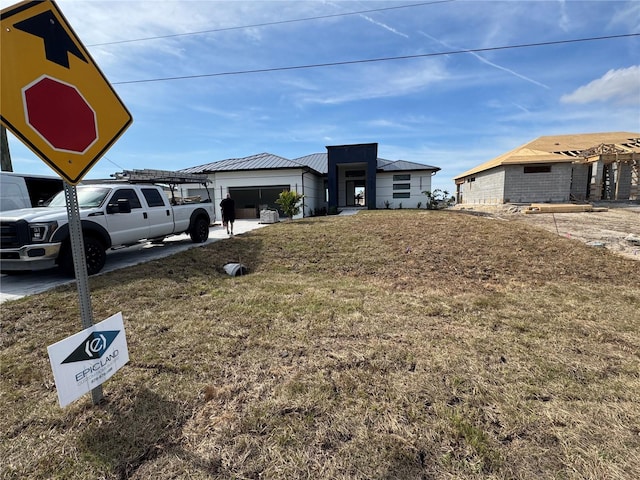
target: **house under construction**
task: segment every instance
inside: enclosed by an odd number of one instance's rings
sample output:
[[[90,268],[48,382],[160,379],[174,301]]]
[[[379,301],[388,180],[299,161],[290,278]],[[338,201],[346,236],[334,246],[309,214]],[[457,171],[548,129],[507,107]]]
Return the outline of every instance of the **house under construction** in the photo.
[[[457,200],[459,204],[485,204],[551,202],[577,202],[611,200],[640,201],[640,133],[623,132],[543,136],[465,172],[455,177]]]

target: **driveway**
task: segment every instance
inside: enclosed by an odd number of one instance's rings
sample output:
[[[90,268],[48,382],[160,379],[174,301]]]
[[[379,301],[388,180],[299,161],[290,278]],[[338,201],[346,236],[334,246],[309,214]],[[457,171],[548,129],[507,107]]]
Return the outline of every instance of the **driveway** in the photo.
[[[161,244],[145,243],[131,247],[108,251],[106,264],[101,273],[105,273],[129,266],[168,256],[182,251],[206,245],[230,237],[221,225],[210,227],[209,239],[205,243],[199,244],[192,243],[187,233],[168,238]],[[30,295],[43,292],[58,286],[74,282],[62,274],[56,269],[52,269],[16,275],[0,275],[0,303],[21,298]],[[257,220],[237,220],[234,225],[234,234],[240,235],[249,231],[267,226],[267,224],[262,224]]]

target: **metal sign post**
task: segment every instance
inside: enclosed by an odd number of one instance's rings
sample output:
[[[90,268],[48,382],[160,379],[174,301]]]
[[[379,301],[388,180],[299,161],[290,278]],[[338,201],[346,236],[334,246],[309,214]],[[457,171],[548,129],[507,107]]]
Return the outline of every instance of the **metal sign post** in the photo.
[[[68,218],[73,261],[79,299],[82,324],[83,329],[93,326],[93,317],[89,287],[84,245],[78,200],[76,187],[65,181],[64,188]],[[102,386],[99,385],[91,390],[93,405],[98,404],[103,398]]]

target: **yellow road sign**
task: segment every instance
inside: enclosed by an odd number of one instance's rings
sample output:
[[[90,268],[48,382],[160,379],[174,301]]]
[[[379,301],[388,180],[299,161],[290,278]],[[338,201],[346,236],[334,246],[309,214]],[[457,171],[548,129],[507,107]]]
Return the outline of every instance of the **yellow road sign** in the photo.
[[[0,121],[35,153],[72,185],[77,184],[90,169],[133,122],[131,115],[62,14],[55,1],[25,1],[4,9],[0,13]]]

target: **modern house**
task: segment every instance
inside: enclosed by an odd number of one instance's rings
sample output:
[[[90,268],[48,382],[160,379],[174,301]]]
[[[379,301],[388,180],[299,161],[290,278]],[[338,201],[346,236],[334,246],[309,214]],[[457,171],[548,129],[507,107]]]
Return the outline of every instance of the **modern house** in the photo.
[[[187,173],[206,174],[210,179],[217,209],[220,200],[229,193],[235,201],[237,218],[259,218],[262,209],[277,209],[276,199],[283,190],[291,190],[304,195],[300,217],[352,208],[376,209],[381,208],[414,208],[427,200],[422,191],[431,190],[431,177],[441,168],[402,160],[390,161],[377,157],[377,143],[352,145],[328,146],[326,153],[316,153],[293,159],[289,159],[268,153],[262,153],[241,158],[226,159],[181,170]],[[200,195],[198,188],[190,188],[186,195]]]
[[[550,136],[543,136],[456,176],[456,199],[459,204],[486,204],[615,200],[640,200],[640,133],[628,132],[611,132]]]

